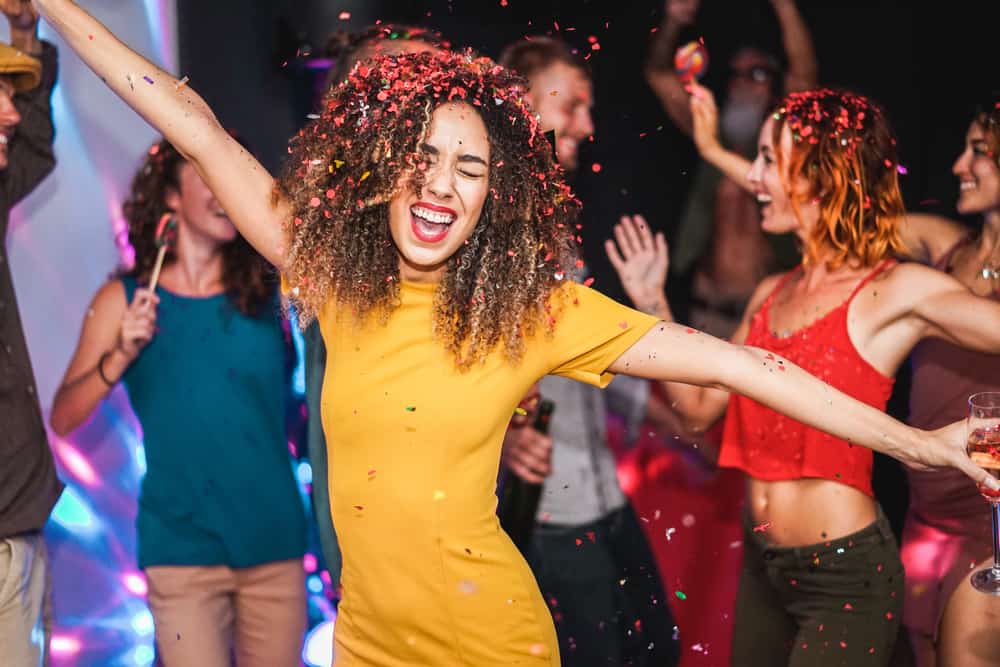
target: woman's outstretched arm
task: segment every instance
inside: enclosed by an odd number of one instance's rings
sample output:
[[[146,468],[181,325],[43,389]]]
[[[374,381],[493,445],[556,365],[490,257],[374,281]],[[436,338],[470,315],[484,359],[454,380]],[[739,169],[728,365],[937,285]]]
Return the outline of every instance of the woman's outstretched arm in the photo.
[[[203,99],[184,83],[144,58],[118,39],[102,24],[71,0],[34,0],[42,15],[91,69],[120,97],[171,142],[197,170],[218,199],[240,232],[261,255],[280,268],[282,257],[282,220],[288,216],[287,204],[273,202],[273,178],[254,157],[226,132]]]
[[[659,323],[610,366],[609,371],[662,381],[670,380],[722,389],[744,395],[792,418],[837,437],[881,452],[917,467],[956,467],[976,481],[993,489],[1000,489],[1000,485],[983,470],[973,464],[965,452],[965,436],[963,422],[932,432],[926,432],[906,426],[883,412],[846,395],[809,374],[789,361],[759,348],[734,345],[677,324]]]

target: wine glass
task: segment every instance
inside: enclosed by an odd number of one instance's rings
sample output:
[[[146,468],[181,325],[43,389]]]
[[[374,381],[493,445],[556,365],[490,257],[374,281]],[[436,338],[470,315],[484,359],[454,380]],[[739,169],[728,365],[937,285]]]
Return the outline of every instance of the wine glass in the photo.
[[[1000,392],[982,392],[970,396],[967,429],[968,434],[967,449],[972,461],[996,478],[1000,479]],[[991,510],[993,533],[993,565],[973,573],[971,577],[971,584],[977,591],[1000,596],[1000,493],[979,485],[980,494],[991,504]]]

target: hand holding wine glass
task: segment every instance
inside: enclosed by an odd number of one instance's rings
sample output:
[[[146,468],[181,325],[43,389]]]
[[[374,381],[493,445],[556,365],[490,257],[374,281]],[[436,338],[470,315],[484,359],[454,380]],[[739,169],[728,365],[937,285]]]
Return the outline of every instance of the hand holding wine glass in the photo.
[[[972,462],[989,473],[995,478],[1000,479],[1000,392],[983,392],[972,395],[969,399],[969,414],[967,422],[967,450]],[[1000,596],[1000,492],[980,484],[978,489],[985,500],[991,504],[993,533],[994,561],[992,566],[975,572],[971,577],[971,584],[978,591]]]

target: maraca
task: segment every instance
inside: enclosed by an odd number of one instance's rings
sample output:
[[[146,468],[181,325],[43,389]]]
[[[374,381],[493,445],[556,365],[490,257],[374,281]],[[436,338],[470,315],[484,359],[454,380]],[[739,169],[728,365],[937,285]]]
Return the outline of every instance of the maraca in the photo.
[[[155,290],[165,257],[167,250],[175,243],[177,226],[176,221],[171,213],[165,213],[158,222],[155,234],[155,245],[159,248],[158,253],[148,288],[151,292]]]
[[[708,54],[706,49],[700,41],[692,41],[677,49],[674,58],[675,69],[678,76],[685,81],[701,78],[707,70],[708,62]]]

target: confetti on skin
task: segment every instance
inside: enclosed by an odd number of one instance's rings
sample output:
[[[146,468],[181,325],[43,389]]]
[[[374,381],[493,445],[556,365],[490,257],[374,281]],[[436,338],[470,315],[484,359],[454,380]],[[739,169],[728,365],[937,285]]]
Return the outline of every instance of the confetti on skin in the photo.
[[[147,82],[148,84],[153,85],[154,83],[153,79],[148,76],[143,76],[143,80]]]
[[[689,327],[685,329],[685,333],[689,334],[693,334],[697,332],[695,329]]]
[[[175,90],[179,90],[186,86],[189,81],[189,77],[185,75],[182,79],[175,83]]]
[[[767,530],[771,526],[771,522],[767,521],[753,527],[753,532],[763,532]]]

